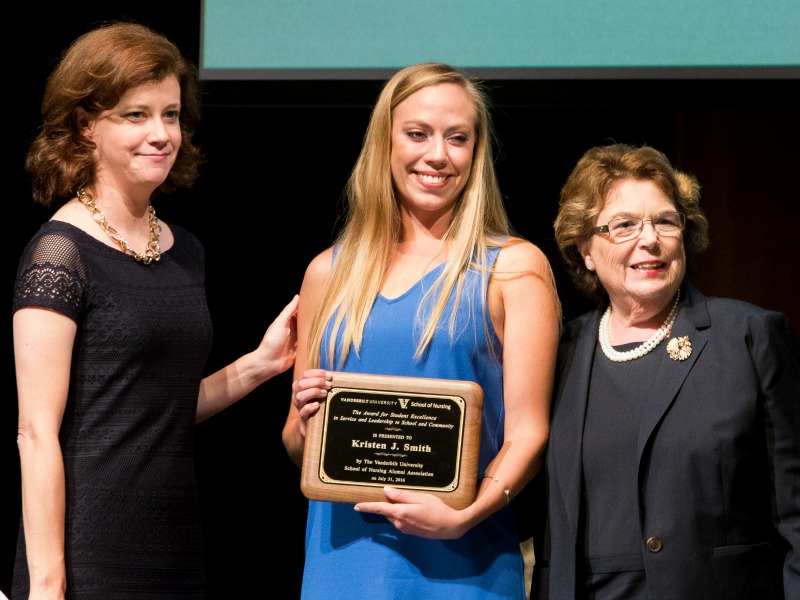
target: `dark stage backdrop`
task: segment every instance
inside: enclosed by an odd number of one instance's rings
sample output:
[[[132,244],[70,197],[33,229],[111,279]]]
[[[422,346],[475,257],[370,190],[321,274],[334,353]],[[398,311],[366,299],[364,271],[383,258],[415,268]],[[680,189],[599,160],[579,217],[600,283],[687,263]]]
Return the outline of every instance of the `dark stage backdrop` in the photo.
[[[553,262],[566,317],[575,316],[589,306],[566,280],[551,234],[560,187],[578,158],[588,147],[613,141],[651,144],[665,151],[678,167],[697,174],[703,187],[703,204],[711,220],[712,246],[695,268],[693,279],[706,294],[736,297],[788,313],[800,332],[799,276],[796,231],[800,216],[797,176],[800,165],[800,100],[795,80],[491,81],[500,144],[497,165],[510,216],[518,232],[541,246]],[[158,217],[188,227],[204,241],[208,258],[208,296],[215,327],[215,343],[208,367],[209,373],[253,348],[279,309],[298,291],[307,261],[330,243],[341,211],[340,194],[359,150],[371,107],[382,81],[260,82],[211,81],[206,87],[204,119],[197,138],[209,158],[196,189],[158,200]],[[299,595],[303,557],[306,502],[299,490],[299,471],[287,458],[279,436],[289,404],[291,376],[286,374],[271,381],[232,408],[197,427],[197,469],[206,529],[211,600],[247,597],[260,590],[289,590],[282,597]],[[38,122],[38,109],[45,80],[63,47],[89,28],[107,19],[134,18],[165,32],[196,62],[199,53],[200,1],[176,3],[152,2],[67,5],[44,9],[30,2],[8,28],[7,73],[5,78],[7,139],[5,257],[2,262],[3,318],[0,323],[3,363],[0,443],[3,507],[0,517],[0,591],[9,592],[20,505],[18,458],[16,448],[16,403],[10,309],[16,263],[23,246],[49,214],[32,204],[23,168],[25,150]]]

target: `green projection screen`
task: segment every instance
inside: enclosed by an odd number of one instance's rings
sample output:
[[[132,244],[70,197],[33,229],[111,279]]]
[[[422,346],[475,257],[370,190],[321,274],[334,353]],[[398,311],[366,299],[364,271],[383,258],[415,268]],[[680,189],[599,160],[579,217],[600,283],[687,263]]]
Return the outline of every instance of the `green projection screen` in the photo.
[[[384,79],[403,66],[424,61],[446,62],[485,79],[668,78],[797,78],[800,74],[800,0],[216,0],[202,1],[200,71],[204,80],[353,79]]]

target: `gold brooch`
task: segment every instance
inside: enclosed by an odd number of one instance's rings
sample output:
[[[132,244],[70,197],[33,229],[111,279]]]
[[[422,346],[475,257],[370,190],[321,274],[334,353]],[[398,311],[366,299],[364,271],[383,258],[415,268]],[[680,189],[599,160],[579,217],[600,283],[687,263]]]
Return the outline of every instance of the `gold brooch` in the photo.
[[[690,357],[692,351],[691,344],[688,336],[682,336],[670,340],[667,345],[667,349],[670,359],[677,361],[682,361]]]

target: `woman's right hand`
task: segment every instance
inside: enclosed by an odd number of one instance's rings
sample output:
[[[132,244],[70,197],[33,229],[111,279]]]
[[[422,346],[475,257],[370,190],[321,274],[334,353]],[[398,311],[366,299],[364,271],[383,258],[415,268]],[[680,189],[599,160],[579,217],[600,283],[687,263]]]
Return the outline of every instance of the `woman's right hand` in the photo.
[[[332,373],[322,369],[310,369],[303,372],[302,377],[292,382],[292,403],[298,414],[297,427],[299,435],[304,439],[306,434],[306,425],[308,418],[319,410],[321,401],[325,399],[331,387]]]

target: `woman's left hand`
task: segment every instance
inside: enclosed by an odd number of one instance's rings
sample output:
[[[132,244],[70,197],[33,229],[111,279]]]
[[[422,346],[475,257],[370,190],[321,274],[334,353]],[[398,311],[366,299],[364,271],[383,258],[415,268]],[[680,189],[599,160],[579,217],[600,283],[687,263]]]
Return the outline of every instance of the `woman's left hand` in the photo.
[[[296,315],[300,296],[295,295],[269,326],[256,352],[261,356],[261,364],[265,366],[269,377],[285,372],[294,364],[297,344]]]
[[[372,513],[382,515],[401,532],[429,539],[456,539],[462,536],[468,528],[463,516],[462,512],[449,506],[440,498],[431,494],[404,489],[385,487],[384,491],[388,502],[362,502],[355,505],[354,509],[359,512]]]

